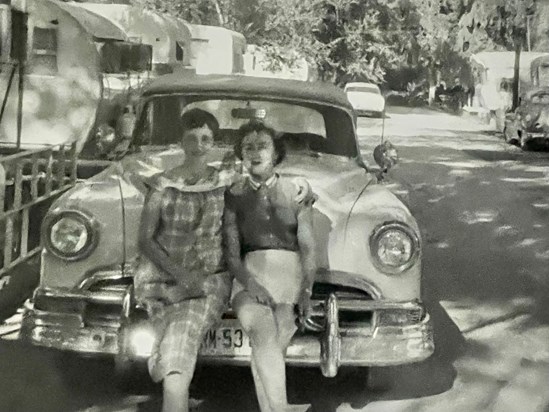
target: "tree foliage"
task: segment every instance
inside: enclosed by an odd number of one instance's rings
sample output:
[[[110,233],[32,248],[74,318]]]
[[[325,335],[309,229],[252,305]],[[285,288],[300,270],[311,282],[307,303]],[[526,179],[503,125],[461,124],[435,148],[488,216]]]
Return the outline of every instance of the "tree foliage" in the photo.
[[[398,79],[400,73],[406,73],[409,78],[421,77],[433,80],[435,71],[454,74],[463,69],[465,57],[480,50],[511,49],[518,39],[523,39],[526,16],[535,12],[535,0],[154,0],[130,0],[146,7],[175,15],[193,23],[220,25],[243,33],[249,43],[261,46],[274,69],[286,65],[291,66],[303,56],[317,70],[321,78],[338,83],[354,80],[363,80],[381,83],[387,78]]]

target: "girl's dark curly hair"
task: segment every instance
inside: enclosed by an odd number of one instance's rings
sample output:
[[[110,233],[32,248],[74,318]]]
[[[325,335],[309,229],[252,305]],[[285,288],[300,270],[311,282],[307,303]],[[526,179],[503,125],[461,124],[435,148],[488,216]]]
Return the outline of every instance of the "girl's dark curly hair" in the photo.
[[[234,146],[234,154],[242,161],[242,144],[245,137],[251,133],[258,133],[262,132],[268,134],[272,139],[276,155],[275,166],[282,162],[286,155],[286,149],[283,141],[278,137],[276,132],[274,129],[267,126],[261,121],[257,120],[251,120],[240,127],[238,131],[238,137]]]
[[[206,125],[212,131],[214,136],[216,135],[219,129],[219,124],[215,116],[208,112],[204,110],[198,108],[194,108],[184,113],[181,117],[181,127],[183,132],[197,128],[201,128]]]

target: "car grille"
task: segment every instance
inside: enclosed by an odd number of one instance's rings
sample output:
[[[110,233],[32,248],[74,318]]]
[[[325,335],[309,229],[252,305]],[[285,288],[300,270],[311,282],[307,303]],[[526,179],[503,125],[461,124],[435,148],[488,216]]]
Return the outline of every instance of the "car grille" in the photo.
[[[95,327],[104,327],[117,328],[121,325],[122,307],[121,303],[117,303],[96,301],[89,301],[83,298],[70,296],[46,294],[46,295],[38,293],[34,298],[34,309],[56,315],[77,315],[81,320],[84,326]],[[104,279],[92,285],[89,289],[92,295],[96,293],[104,292],[116,294],[122,294],[131,283],[131,279],[124,278],[114,280]]]

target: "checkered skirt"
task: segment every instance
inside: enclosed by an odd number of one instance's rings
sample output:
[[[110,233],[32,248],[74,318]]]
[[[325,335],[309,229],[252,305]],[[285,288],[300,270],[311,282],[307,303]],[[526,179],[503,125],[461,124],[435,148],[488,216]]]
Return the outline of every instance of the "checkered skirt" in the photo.
[[[227,308],[231,290],[232,276],[227,272],[213,274],[208,276],[204,284],[206,296],[201,298],[190,299],[174,304],[160,307],[152,317],[152,321],[155,328],[157,339],[151,356],[148,362],[149,370],[152,380],[160,383],[169,373],[193,374],[199,349],[206,332],[220,321],[222,315]]]

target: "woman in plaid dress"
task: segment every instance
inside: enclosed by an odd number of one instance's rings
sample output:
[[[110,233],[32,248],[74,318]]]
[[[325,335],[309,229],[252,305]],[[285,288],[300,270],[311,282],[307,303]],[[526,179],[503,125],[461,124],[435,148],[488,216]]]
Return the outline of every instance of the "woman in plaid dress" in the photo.
[[[200,109],[193,109],[182,115],[183,134],[181,143],[185,153],[185,160],[182,165],[163,173],[154,180],[143,211],[140,230],[141,261],[135,277],[136,296],[147,308],[157,331],[158,339],[149,362],[149,369],[152,379],[157,382],[163,381],[163,411],[189,411],[189,387],[195,368],[197,356],[204,334],[219,320],[226,307],[230,295],[231,278],[224,268],[221,230],[225,187],[228,182],[224,182],[218,171],[206,164],[205,156],[212,147],[218,124],[214,116]]]

